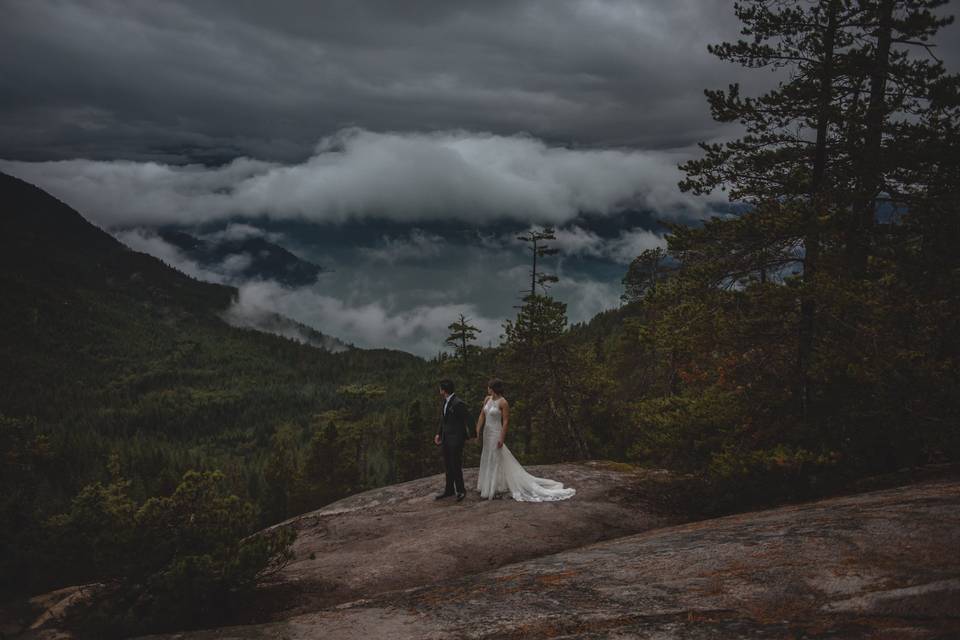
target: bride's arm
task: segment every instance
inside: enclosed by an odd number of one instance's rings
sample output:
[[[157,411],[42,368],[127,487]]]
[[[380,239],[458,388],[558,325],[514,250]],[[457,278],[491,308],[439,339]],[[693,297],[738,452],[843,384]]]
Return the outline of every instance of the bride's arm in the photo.
[[[480,436],[480,432],[484,422],[484,409],[486,405],[490,398],[490,396],[487,396],[484,401],[484,403],[477,420],[476,429],[477,438],[481,437]]]
[[[502,445],[505,440],[506,432],[507,434],[510,412],[509,405],[506,399],[502,399],[500,404],[502,419],[502,427],[498,446]]]

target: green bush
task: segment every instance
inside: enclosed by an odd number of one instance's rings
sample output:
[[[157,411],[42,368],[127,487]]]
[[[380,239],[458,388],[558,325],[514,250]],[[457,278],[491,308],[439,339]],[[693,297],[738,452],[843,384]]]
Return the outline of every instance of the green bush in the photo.
[[[74,500],[68,512],[50,519],[47,523],[54,549],[65,556],[65,564],[87,579],[93,578],[104,585],[90,603],[72,613],[72,623],[78,631],[98,637],[121,637],[134,634],[182,629],[224,620],[249,598],[259,578],[289,560],[295,532],[282,528],[250,536],[257,522],[253,506],[226,492],[223,473],[188,471],[171,496],[151,498],[138,507],[127,494],[130,482],[121,477],[114,462],[112,480],[107,486],[99,483],[86,487]]]

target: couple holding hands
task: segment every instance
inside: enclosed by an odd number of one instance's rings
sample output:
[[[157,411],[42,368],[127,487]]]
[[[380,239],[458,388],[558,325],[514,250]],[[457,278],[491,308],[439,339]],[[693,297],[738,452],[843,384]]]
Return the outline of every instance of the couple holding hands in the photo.
[[[509,404],[503,395],[504,383],[498,379],[491,379],[487,385],[487,394],[476,424],[477,438],[483,437],[477,488],[481,498],[492,499],[499,494],[508,493],[517,501],[532,502],[556,501],[572,497],[575,493],[574,488],[564,488],[563,484],[549,479],[535,477],[526,472],[509,450],[504,441],[509,423]],[[455,495],[458,502],[466,497],[462,468],[463,448],[469,436],[467,404],[455,394],[454,383],[447,378],[439,382],[439,391],[444,400],[442,415],[434,442],[442,448],[446,477],[445,491],[435,496],[438,500]]]

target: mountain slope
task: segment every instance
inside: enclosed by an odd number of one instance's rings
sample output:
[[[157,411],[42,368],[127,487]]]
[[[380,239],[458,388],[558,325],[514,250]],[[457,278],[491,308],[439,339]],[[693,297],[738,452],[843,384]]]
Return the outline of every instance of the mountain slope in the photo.
[[[221,308],[228,304],[234,292],[231,288],[199,282],[165,266],[162,262],[148,256],[131,251],[114,238],[86,220],[71,208],[38,188],[11,176],[0,173],[0,244],[0,273],[4,278],[4,285],[19,283],[66,289],[90,288],[120,292],[141,299],[151,298],[157,300],[176,298],[182,306],[197,309]]]
[[[334,354],[273,335],[229,326],[221,317],[235,295],[233,288],[194,280],[152,257],[132,251],[41,189],[0,173],[0,354],[0,413],[29,425],[36,419],[38,431],[49,435],[60,475],[54,483],[52,505],[60,503],[86,483],[102,477],[109,452],[118,452],[140,495],[152,495],[173,488],[185,468],[235,468],[234,489],[241,495],[255,497],[271,435],[283,423],[299,425],[303,438],[309,439],[309,425],[318,413],[346,406],[336,389],[347,383],[374,383],[388,388],[385,394],[364,404],[363,413],[373,414],[416,394],[423,384],[423,361],[407,353],[385,350],[351,350]]]

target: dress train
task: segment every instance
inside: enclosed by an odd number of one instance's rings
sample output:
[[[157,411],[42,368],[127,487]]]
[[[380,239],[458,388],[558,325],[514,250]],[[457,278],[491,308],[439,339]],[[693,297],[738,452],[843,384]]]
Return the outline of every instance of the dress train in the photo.
[[[526,472],[510,451],[506,444],[499,448],[497,446],[502,429],[502,416],[497,402],[491,399],[484,406],[485,417],[482,449],[477,487],[482,498],[493,499],[497,493],[509,492],[514,500],[532,502],[554,501],[567,499],[575,495],[575,488],[564,488],[562,483],[549,479],[536,477]]]

